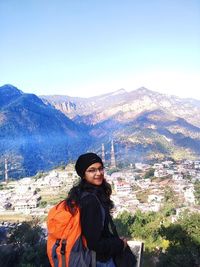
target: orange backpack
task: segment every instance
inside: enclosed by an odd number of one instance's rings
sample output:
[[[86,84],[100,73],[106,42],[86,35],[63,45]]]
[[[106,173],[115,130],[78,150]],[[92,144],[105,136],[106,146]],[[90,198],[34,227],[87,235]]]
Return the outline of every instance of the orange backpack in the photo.
[[[96,253],[88,249],[85,238],[82,235],[80,219],[80,208],[78,207],[76,208],[76,212],[73,216],[70,212],[67,206],[65,201],[63,201],[51,208],[48,214],[47,221],[48,238],[47,239],[47,253],[51,266],[52,267],[96,267]],[[105,218],[105,213],[102,208],[101,203],[100,206],[102,211],[103,223]]]

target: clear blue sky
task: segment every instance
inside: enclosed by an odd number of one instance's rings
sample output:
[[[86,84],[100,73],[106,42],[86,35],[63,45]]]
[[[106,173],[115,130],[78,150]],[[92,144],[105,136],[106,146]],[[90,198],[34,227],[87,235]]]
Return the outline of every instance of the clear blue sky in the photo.
[[[38,95],[45,94],[61,94],[75,96],[91,96],[123,88],[128,91],[136,89],[141,86],[157,91],[185,97],[192,97],[200,99],[200,0],[194,0],[52,0],[0,0],[0,85],[9,83],[14,85],[25,92],[34,93]]]

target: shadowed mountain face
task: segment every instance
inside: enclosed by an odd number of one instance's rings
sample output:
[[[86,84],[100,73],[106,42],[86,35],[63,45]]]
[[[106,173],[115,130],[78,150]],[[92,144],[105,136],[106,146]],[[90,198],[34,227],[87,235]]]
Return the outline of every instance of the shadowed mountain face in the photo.
[[[49,105],[45,105],[42,100],[35,95],[31,94],[26,94],[14,87],[9,85],[0,87],[0,154],[1,170],[3,170],[3,163],[6,156],[10,165],[10,176],[14,177],[18,177],[26,175],[32,175],[41,170],[49,169],[67,162],[76,158],[81,152],[85,151],[88,140],[88,135],[85,129],[77,125],[62,113]]]
[[[200,155],[200,101],[189,99],[182,99],[172,96],[163,95],[143,88],[130,92],[121,89],[112,93],[90,98],[76,98],[65,96],[44,96],[40,98],[32,94],[26,94],[11,85],[0,86],[0,178],[3,178],[5,157],[8,159],[10,177],[20,177],[34,174],[41,170],[46,170],[73,160],[81,153],[88,151],[94,151],[100,154],[102,142],[104,143],[106,155],[107,165],[110,161],[110,152],[111,140],[114,140],[117,163],[124,165],[140,161],[145,162],[151,162],[166,158],[183,159],[199,159]]]

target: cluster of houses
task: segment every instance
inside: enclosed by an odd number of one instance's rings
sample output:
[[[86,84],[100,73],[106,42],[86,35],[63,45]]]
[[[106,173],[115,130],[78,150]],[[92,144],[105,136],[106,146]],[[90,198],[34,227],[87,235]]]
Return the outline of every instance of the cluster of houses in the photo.
[[[116,215],[123,210],[132,211],[133,213],[136,209],[140,209],[143,212],[153,211],[158,212],[163,204],[164,194],[167,187],[171,189],[180,205],[181,208],[189,208],[200,212],[200,208],[197,204],[195,197],[194,186],[194,181],[200,181],[200,161],[191,161],[187,160],[179,163],[175,163],[171,161],[165,161],[161,163],[152,165],[152,166],[140,163],[136,163],[134,169],[128,171],[114,172],[108,179],[114,186],[115,195],[113,193],[113,199],[116,204]],[[145,174],[149,169],[153,169],[153,177],[145,178]],[[144,195],[143,200],[137,197],[142,194]]]
[[[17,181],[12,181],[7,184],[3,190],[0,190],[0,214],[17,214],[19,213],[35,215],[44,215],[49,207],[41,208],[39,207],[42,200],[41,193],[48,195],[58,195],[62,188],[66,192],[71,188],[78,178],[74,171],[71,170],[71,166],[63,170],[53,170],[48,173],[43,175],[39,178],[35,177],[28,177],[21,179]]]
[[[194,192],[194,183],[196,180],[200,180],[200,161],[187,161],[189,160],[179,163],[175,163],[171,161],[166,161],[152,165],[137,163],[129,168],[117,172],[113,172],[110,176],[106,171],[105,174],[107,181],[111,183],[113,190],[112,198],[115,204],[115,211],[114,216],[124,210],[134,212],[137,208],[144,212],[151,211],[159,211],[162,205],[164,197],[164,192],[167,186],[171,188],[176,195],[182,205],[193,207],[197,207]],[[77,182],[78,178],[73,165],[68,165],[64,170],[58,169],[49,172],[38,177],[29,177],[21,179],[17,181],[12,181],[7,184],[6,183],[1,191],[0,189],[0,214],[19,213],[37,215],[45,215],[51,206],[47,204],[45,207],[41,207],[40,203],[41,203],[45,194],[53,196],[57,195],[61,192],[68,192],[71,187]],[[150,169],[153,169],[153,177],[145,177],[145,173]]]

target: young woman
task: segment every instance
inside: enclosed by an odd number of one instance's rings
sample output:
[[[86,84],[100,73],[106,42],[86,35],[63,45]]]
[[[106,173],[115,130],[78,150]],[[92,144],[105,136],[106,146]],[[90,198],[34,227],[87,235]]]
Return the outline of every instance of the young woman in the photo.
[[[97,267],[115,267],[115,265],[112,258],[123,250],[127,245],[127,241],[114,236],[109,229],[109,217],[110,211],[113,207],[113,203],[110,198],[112,192],[110,184],[107,183],[104,177],[104,166],[100,157],[93,153],[87,153],[80,156],[77,161],[75,167],[77,173],[81,178],[79,184],[70,190],[67,200],[67,205],[73,210],[76,204],[80,207],[81,213],[81,221],[82,233],[86,240],[88,248],[96,252]]]

